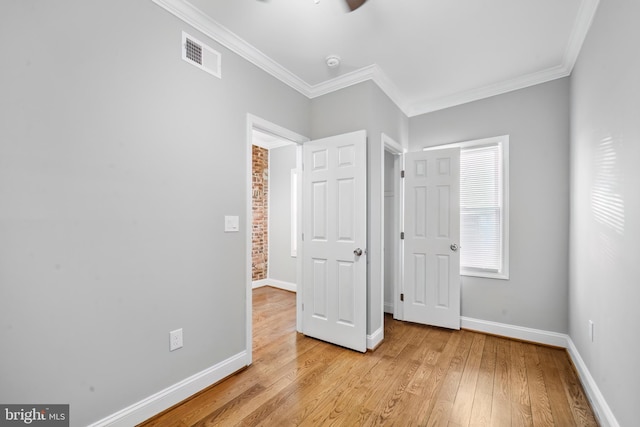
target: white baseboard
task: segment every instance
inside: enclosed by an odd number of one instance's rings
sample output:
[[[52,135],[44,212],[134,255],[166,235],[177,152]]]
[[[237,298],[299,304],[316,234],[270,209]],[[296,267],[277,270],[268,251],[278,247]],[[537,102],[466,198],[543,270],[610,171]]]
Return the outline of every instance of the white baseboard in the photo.
[[[565,348],[568,346],[568,335],[559,333],[530,328],[512,325],[489,321],[465,317],[461,317],[461,327],[466,329],[527,341]]]
[[[382,341],[384,337],[384,331],[383,327],[381,327],[371,335],[367,335],[367,349],[371,350],[376,348]]]
[[[266,285],[285,290],[293,292],[296,292],[298,286],[294,283],[287,282],[275,279],[266,279],[265,281],[266,283],[262,286]]]
[[[570,337],[565,334],[511,325],[465,317],[461,317],[461,326],[466,329],[522,340],[543,344],[566,348],[571,359],[577,370],[579,378],[581,382],[597,418],[601,426],[606,427],[619,427],[619,424],[607,403]]]
[[[603,396],[573,342],[569,337],[567,350],[578,372],[581,382],[597,418],[602,427],[618,427],[620,426],[614,415]]]
[[[252,283],[252,287],[253,289],[265,286],[268,284],[269,280],[267,279],[259,279],[261,280],[253,281]]]
[[[246,366],[248,361],[246,350],[173,385],[126,408],[90,425],[89,427],[129,427],[140,423],[152,417],[230,375]]]
[[[393,314],[394,312],[394,307],[393,303],[384,302],[384,312],[386,313]]]

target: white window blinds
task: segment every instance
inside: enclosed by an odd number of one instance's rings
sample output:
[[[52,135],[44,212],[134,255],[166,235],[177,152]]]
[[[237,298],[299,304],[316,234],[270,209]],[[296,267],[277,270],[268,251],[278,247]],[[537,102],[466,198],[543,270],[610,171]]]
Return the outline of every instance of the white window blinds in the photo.
[[[503,188],[504,190],[501,146],[497,143],[460,149],[460,204],[461,264],[461,269],[470,273],[476,272],[499,273],[503,272],[503,208]]]

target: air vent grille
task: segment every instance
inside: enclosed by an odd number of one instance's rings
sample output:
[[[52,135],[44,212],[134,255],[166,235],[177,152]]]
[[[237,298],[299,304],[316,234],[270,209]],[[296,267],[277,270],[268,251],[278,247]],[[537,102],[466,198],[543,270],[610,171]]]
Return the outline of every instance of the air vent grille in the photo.
[[[185,46],[186,52],[186,58],[200,65],[202,65],[202,46],[196,43],[191,39],[187,37]]]
[[[221,54],[210,47],[202,43],[193,37],[184,32],[182,34],[182,58],[187,62],[221,79]]]

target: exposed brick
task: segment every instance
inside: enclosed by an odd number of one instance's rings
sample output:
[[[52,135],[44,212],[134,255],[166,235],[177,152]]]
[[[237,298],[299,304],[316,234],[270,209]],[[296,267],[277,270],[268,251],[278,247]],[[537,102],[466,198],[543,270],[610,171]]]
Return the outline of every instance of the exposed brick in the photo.
[[[252,225],[252,279],[255,281],[267,278],[268,254],[268,150],[256,146],[252,146],[252,210],[253,214]]]

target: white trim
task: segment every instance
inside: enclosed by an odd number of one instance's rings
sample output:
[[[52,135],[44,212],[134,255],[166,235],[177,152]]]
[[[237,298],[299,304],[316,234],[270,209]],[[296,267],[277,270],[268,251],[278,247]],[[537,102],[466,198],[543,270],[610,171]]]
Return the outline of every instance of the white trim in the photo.
[[[183,21],[258,67],[306,96],[310,96],[309,85],[301,79],[231,31],[217,22],[188,2],[183,0],[151,0],[156,4]]]
[[[407,115],[409,110],[405,101],[394,84],[377,64],[373,64],[347,73],[313,86],[309,86],[309,98],[313,98],[328,94],[365,81],[372,80],[398,107],[403,113]]]
[[[309,141],[309,138],[296,133],[276,124],[249,113],[247,115],[247,119],[250,123],[251,129],[256,128],[263,132],[272,134],[278,137],[292,142],[298,144]]]
[[[382,341],[384,337],[384,328],[382,325],[380,328],[376,330],[373,334],[369,335],[367,335],[367,349],[372,350],[376,348]]]
[[[401,181],[399,174],[402,167],[402,154],[406,151],[403,146],[383,132],[381,135],[381,162],[380,166],[381,174],[381,201],[382,205],[381,216],[381,244],[380,248],[381,254],[381,264],[380,268],[382,304],[382,317],[384,325],[384,313],[391,313],[395,314],[394,306],[399,307],[399,301],[400,285],[402,278],[402,269],[401,246],[399,238],[402,227],[402,208],[401,204],[403,203]],[[396,222],[394,228],[394,234],[398,237],[393,240],[393,248],[395,256],[394,265],[394,282],[398,288],[393,290],[395,303],[385,304],[384,282],[385,276],[384,266],[385,262],[384,254],[385,240],[385,182],[387,178],[385,175],[385,152],[389,152],[397,157],[394,161],[394,194],[397,194],[397,201],[394,214]]]
[[[462,328],[495,335],[542,344],[565,348],[575,367],[582,385],[594,411],[596,417],[601,427],[621,427],[619,424],[578,351],[570,336],[565,334],[518,326],[483,320],[465,317],[461,317],[461,324]]]
[[[467,329],[490,334],[521,340],[548,345],[564,348],[567,348],[569,337],[565,334],[519,326],[472,318],[461,316],[461,328]]]
[[[568,76],[571,72],[566,66],[562,65],[543,70],[506,81],[491,84],[435,99],[426,99],[412,103],[407,115],[411,117],[452,107],[483,99],[532,86]]]
[[[302,180],[303,176],[302,164],[303,160],[302,153],[302,142],[297,145],[296,150],[297,184],[297,216],[296,220],[298,225],[297,230],[296,277],[297,282],[302,284],[303,270],[303,261],[304,253],[302,241],[302,228],[303,184]],[[303,331],[303,315],[302,311],[303,297],[303,286],[300,286],[296,293],[297,318],[296,325],[296,331],[302,333]]]
[[[262,285],[270,286],[276,288],[281,289],[292,292],[297,292],[297,284],[280,280],[274,279],[268,278],[270,279],[265,279],[266,284]]]
[[[259,279],[261,280],[252,281],[252,289],[254,289],[265,286],[269,284],[269,279]]]
[[[298,241],[298,223],[297,219],[298,205],[298,177],[297,162],[295,168],[290,169],[290,184],[289,182],[290,195],[290,257],[297,257]]]
[[[592,23],[599,5],[599,0],[581,0],[578,14],[574,23],[563,59],[563,64],[570,74],[571,73],[579,55],[581,49]]]
[[[272,149],[278,148],[294,144],[290,141],[286,140],[283,139],[268,143],[254,139],[253,141],[253,145],[257,146],[270,151]]]
[[[568,337],[568,345],[567,350],[579,375],[581,382],[593,409],[597,419],[602,427],[619,427],[619,424],[592,376],[570,337]]]
[[[386,313],[393,314],[394,312],[394,306],[392,302],[385,302],[384,305],[384,312]]]
[[[253,158],[252,154],[253,150],[253,136],[254,122],[255,118],[251,115],[247,114],[245,170],[245,179],[246,177],[245,190],[246,198],[245,205],[245,243],[247,250],[245,268],[245,281],[246,285],[245,290],[246,295],[245,298],[245,317],[246,329],[245,346],[248,356],[249,363],[252,362],[253,335],[252,330],[253,319],[252,300],[253,293],[252,292],[253,286],[252,279],[253,275],[252,266],[252,253],[253,241],[252,237],[253,223],[253,205],[252,176]]]
[[[100,420],[90,425],[89,427],[129,427],[140,423],[167,409],[236,372],[250,364],[247,360],[248,354],[243,351],[217,364],[179,382],[134,404]]]
[[[376,73],[382,73],[376,64],[374,64],[344,74],[316,85],[309,87],[308,94],[309,98],[313,98],[337,91],[356,84],[369,80],[373,80]]]
[[[156,4],[183,21],[302,94],[311,99],[368,80],[373,80],[388,97],[409,117],[415,116],[493,96],[539,84],[570,75],[589,28],[596,12],[599,0],[581,0],[581,5],[573,27],[569,41],[560,65],[506,81],[496,83],[435,99],[426,98],[410,103],[396,88],[394,83],[388,78],[377,64],[372,64],[316,85],[311,85],[223,26],[185,0],[151,0]]]

